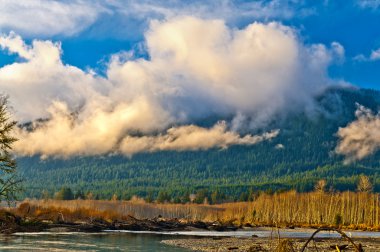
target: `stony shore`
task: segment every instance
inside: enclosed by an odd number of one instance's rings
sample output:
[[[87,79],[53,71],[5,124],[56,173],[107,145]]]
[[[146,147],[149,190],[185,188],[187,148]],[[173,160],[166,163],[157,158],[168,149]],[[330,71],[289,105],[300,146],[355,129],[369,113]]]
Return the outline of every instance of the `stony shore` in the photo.
[[[306,239],[291,239],[263,238],[256,237],[248,238],[224,237],[223,238],[217,237],[199,237],[195,238],[187,238],[163,240],[162,243],[173,246],[184,248],[195,251],[219,252],[228,251],[244,251],[248,252],[259,251],[276,251],[280,241],[281,242],[286,243],[291,242],[294,249],[293,251],[301,251],[302,246],[306,243]],[[332,248],[336,245],[341,246],[349,245],[343,251],[355,251],[353,246],[348,244],[345,240],[333,238],[335,239],[318,239],[314,242],[310,242],[306,250],[304,251],[338,251]],[[360,238],[362,239],[355,239],[355,243],[357,244],[361,243],[364,250],[371,252],[380,251],[380,239]],[[283,252],[287,250],[279,250]],[[291,249],[286,251],[292,251]]]

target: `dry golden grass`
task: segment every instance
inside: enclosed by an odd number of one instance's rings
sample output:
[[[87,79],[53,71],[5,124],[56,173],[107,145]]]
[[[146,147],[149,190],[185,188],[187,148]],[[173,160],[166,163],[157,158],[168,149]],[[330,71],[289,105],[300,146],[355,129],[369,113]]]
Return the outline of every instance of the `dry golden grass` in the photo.
[[[287,239],[283,239],[279,241],[277,246],[276,248],[276,252],[294,252],[296,251],[293,245],[293,242],[291,240]]]
[[[351,229],[373,229],[378,230],[380,226],[379,220],[380,208],[378,193],[356,193],[352,192],[334,193],[313,192],[307,193],[298,193],[293,191],[271,195],[262,194],[253,202],[247,202],[227,203],[215,205],[181,204],[168,204],[146,203],[137,197],[130,201],[73,200],[69,201],[49,200],[29,200],[20,205],[17,211],[21,214],[25,214],[43,219],[59,219],[59,215],[68,216],[74,220],[93,218],[100,218],[111,221],[125,218],[129,215],[139,219],[152,218],[159,216],[166,218],[176,218],[190,221],[197,220],[212,222],[217,221],[225,223],[229,222],[238,225],[248,224],[255,225],[288,226],[303,226],[308,227],[313,226],[317,227],[324,226],[344,226]]]
[[[187,205],[177,204],[164,204],[146,203],[142,200],[126,201],[112,201],[90,200],[72,200],[68,201],[54,200],[26,200],[19,205],[15,212],[19,215],[27,217],[35,217],[39,219],[57,220],[63,215],[66,221],[79,220],[88,220],[88,218],[100,218],[108,221],[119,220],[132,216],[139,219],[152,218],[159,216],[166,218],[175,218],[187,220],[206,220],[213,221],[212,217],[220,215],[223,210],[217,206],[188,204]]]

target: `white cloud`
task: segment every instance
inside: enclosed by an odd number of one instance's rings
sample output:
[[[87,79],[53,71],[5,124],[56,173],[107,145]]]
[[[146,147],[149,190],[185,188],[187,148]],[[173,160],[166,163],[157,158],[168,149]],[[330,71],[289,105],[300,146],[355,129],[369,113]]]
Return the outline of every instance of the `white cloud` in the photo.
[[[309,16],[314,14],[314,10],[301,1],[287,1],[269,0],[248,1],[220,0],[207,1],[201,0],[190,1],[174,0],[169,1],[159,0],[143,0],[137,1],[129,0],[125,1],[117,0],[107,1],[107,7],[112,13],[112,22],[113,26],[106,26],[109,28],[104,30],[104,26],[94,27],[90,34],[93,36],[104,36],[105,31],[107,36],[126,37],[136,38],[136,31],[145,31],[151,20],[165,20],[172,19],[179,16],[191,16],[203,19],[222,19],[231,27],[239,26],[243,23],[249,23],[254,21],[285,20],[293,18],[295,16],[300,17]],[[118,27],[123,26],[126,30],[114,29],[116,22]],[[98,24],[104,24],[107,17],[103,20],[99,19]]]
[[[109,114],[102,112],[95,113],[90,117],[83,120],[73,118],[63,104],[55,104],[57,111],[51,111],[54,117],[48,122],[44,124],[35,125],[36,129],[32,132],[19,130],[16,135],[22,140],[15,143],[14,149],[20,155],[31,155],[40,154],[44,157],[51,156],[58,156],[62,157],[86,155],[98,155],[110,153],[120,153],[129,156],[141,152],[149,152],[171,150],[183,151],[186,150],[204,150],[212,148],[226,148],[232,145],[252,145],[263,141],[272,139],[278,135],[279,131],[277,130],[259,135],[246,135],[242,137],[237,133],[228,130],[225,122],[220,122],[209,129],[192,125],[186,125],[177,127],[173,127],[157,135],[151,135],[137,136],[125,134],[127,131],[125,123],[139,121],[144,113],[150,111],[130,111],[130,107],[122,107]]]
[[[163,134],[156,136],[146,136],[140,137],[128,136],[123,139],[120,146],[120,151],[127,155],[132,155],[139,152],[146,151],[150,152],[168,150],[177,150],[181,151],[186,150],[206,150],[212,148],[226,148],[232,145],[252,145],[267,140],[269,140],[275,137],[279,134],[279,130],[275,130],[261,135],[246,135],[242,137],[238,134],[236,132],[228,131],[226,123],[223,120],[209,129],[191,125],[170,128]]]
[[[363,62],[368,61],[368,58],[363,54],[359,54],[354,57],[353,58],[354,61]]]
[[[167,148],[174,148],[178,142],[169,140],[175,130],[165,131],[174,125],[183,125],[175,129],[193,129],[208,136],[218,128],[204,129],[185,125],[212,116],[222,117],[239,115],[230,126],[222,130],[212,146],[221,147],[234,143],[239,144],[244,142],[245,137],[239,138],[239,134],[230,132],[231,127],[236,133],[241,127],[256,128],[264,125],[276,115],[291,110],[312,107],[312,97],[332,82],[326,75],[329,64],[343,55],[343,48],[335,43],[329,47],[319,44],[305,46],[299,40],[295,31],[289,27],[274,22],[267,24],[253,23],[242,29],[231,29],[222,20],[207,20],[186,16],[163,21],[154,21],[145,35],[149,59],[126,58],[124,54],[114,56],[108,66],[106,77],[100,77],[72,66],[62,64],[60,44],[49,41],[34,40],[29,46],[15,34],[0,36],[0,47],[17,54],[25,60],[0,67],[0,88],[10,96],[19,120],[23,121],[40,118],[50,118],[48,122],[36,124],[33,132],[19,131],[20,140],[17,145],[18,152],[26,154],[38,153],[48,155],[94,154],[100,154],[114,150],[128,152],[124,139],[143,141],[132,137],[136,134],[147,136],[144,140],[154,144],[145,151],[165,149],[158,141],[170,142]],[[184,145],[193,150],[197,145]],[[181,136],[181,142],[190,140]],[[202,148],[201,142],[193,140]]]
[[[376,10],[380,5],[380,0],[358,0],[357,3],[361,8],[367,8]]]
[[[14,32],[10,32],[8,36],[6,35],[0,37],[0,48],[7,51],[12,54],[12,53],[17,54],[21,57],[25,59],[30,59],[33,57],[31,48],[25,44],[25,43],[20,36],[16,35]]]
[[[334,58],[338,60],[338,62],[343,62],[345,58],[345,50],[343,46],[339,43],[335,41],[331,43],[331,54],[332,54]]]
[[[107,3],[116,10],[123,13],[127,16],[142,17],[159,17],[172,18],[177,16],[192,15],[201,18],[221,19],[222,18],[227,21],[237,21],[236,19],[250,18],[259,19],[279,18],[284,19],[290,18],[297,14],[311,12],[305,8],[300,8],[297,13],[294,7],[303,6],[299,3],[279,1],[275,0],[269,1],[252,1],[235,3],[237,1],[227,0],[203,1],[204,0],[188,1],[181,1],[177,0],[169,1],[160,1],[144,0],[136,2],[137,1],[120,1],[114,0]]]
[[[19,55],[25,61],[6,65],[0,68],[0,85],[2,92],[10,95],[16,112],[17,119],[23,121],[46,117],[49,115],[46,110],[54,100],[61,100],[69,103],[71,109],[79,108],[89,100],[93,96],[99,96],[99,91],[106,86],[105,80],[98,78],[75,67],[68,65],[64,65],[61,60],[61,51],[60,44],[47,41],[34,40],[31,46],[26,45],[19,35],[10,34],[9,36],[4,35],[0,37],[0,48]]]
[[[66,0],[62,1],[52,0],[0,0],[0,32],[8,32],[12,30],[24,36],[44,38],[57,35],[72,36],[77,34],[90,27],[92,28],[90,32],[92,36],[137,36],[131,33],[142,33],[148,26],[150,20],[157,19],[163,20],[172,18],[177,16],[190,15],[200,18],[213,19],[222,19],[231,24],[256,20],[282,19],[289,19],[296,15],[301,16],[310,15],[313,11],[305,7],[302,3],[273,0],[269,1],[253,1],[236,3],[232,0],[225,0],[205,1],[201,0],[189,1],[173,0],[169,1],[157,0],[142,0],[138,1],[130,0]],[[127,28],[120,31],[120,27]]]
[[[40,154],[44,156],[58,156],[97,155],[115,152],[119,152],[119,144],[122,139],[128,136],[128,132],[145,132],[155,128],[163,122],[156,121],[164,117],[165,111],[161,111],[160,108],[155,108],[147,101],[142,99],[138,99],[131,104],[123,103],[115,105],[111,110],[102,104],[87,104],[88,108],[81,113],[74,115],[64,102],[54,102],[48,111],[51,116],[49,121],[45,122],[34,122],[32,131],[21,129],[16,132],[16,135],[20,140],[15,143],[14,148],[17,153],[21,155],[29,155]]]
[[[0,0],[0,31],[8,31],[13,30],[20,34],[27,36],[53,36],[58,34],[70,36],[78,33],[93,23],[98,17],[100,13],[106,11],[105,8],[95,2],[77,0],[69,1],[41,0]]]
[[[339,129],[337,133],[339,140],[338,144],[335,151],[339,154],[346,156],[346,162],[350,162],[362,159],[372,154],[380,149],[380,114],[375,114],[370,110],[360,105],[359,104],[356,113],[357,120],[353,121],[345,127]]]
[[[276,144],[275,147],[275,149],[280,150],[280,149],[284,149],[286,147],[282,144]]]
[[[375,50],[372,51],[370,56],[370,60],[375,61],[380,60],[380,47],[379,49]]]
[[[353,60],[361,62],[365,62],[374,61],[380,60],[380,48],[379,48],[375,50],[372,50],[370,55],[368,57],[362,54],[360,54],[354,57]]]

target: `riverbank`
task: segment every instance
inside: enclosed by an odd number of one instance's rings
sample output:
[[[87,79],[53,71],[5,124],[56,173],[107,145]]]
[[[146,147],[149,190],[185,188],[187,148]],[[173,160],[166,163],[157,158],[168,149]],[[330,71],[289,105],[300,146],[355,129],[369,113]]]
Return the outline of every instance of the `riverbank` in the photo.
[[[161,242],[164,244],[187,249],[194,251],[215,252],[231,251],[246,252],[256,252],[277,251],[279,245],[282,246],[288,246],[288,250],[278,250],[279,251],[301,251],[302,246],[304,245],[307,239],[304,238],[300,239],[281,239],[273,238],[253,237],[249,238],[241,237],[198,237],[196,238],[187,238],[164,240]],[[344,240],[336,238],[318,238],[309,244],[306,251],[333,251],[336,245],[346,249],[343,251],[355,251],[354,247]],[[380,251],[380,238],[359,238],[355,240],[356,245],[360,243],[365,252],[371,252]],[[345,245],[349,245],[346,248]]]
[[[170,205],[129,202],[95,201],[89,201],[76,200],[72,201],[43,201],[21,202],[17,207],[9,209],[4,208],[0,210],[0,233],[28,232],[38,232],[54,230],[60,230],[70,232],[98,232],[106,230],[156,231],[154,232],[187,231],[199,230],[210,231],[231,231],[273,226],[281,228],[287,228],[291,229],[300,228],[338,227],[344,230],[358,230],[377,231],[378,227],[370,227],[363,225],[332,225],[288,223],[279,224],[255,223],[237,221],[234,218],[218,219],[216,214],[216,220],[206,217],[200,213],[205,212],[204,208],[209,209],[220,209],[219,206],[207,206],[179,205],[174,208]],[[146,213],[142,216],[151,216],[152,209],[156,209],[165,216],[159,214],[154,217],[141,217],[142,213]],[[178,216],[183,216],[180,218],[167,216]],[[135,216],[140,214],[140,218]]]
[[[56,219],[32,216],[21,216],[8,211],[1,210],[0,213],[0,233],[33,232],[41,232],[45,231],[50,232],[100,232],[106,230],[118,230],[141,231],[166,232],[179,231],[192,231],[196,230],[211,231],[234,231],[238,229],[238,227],[231,224],[223,224],[219,222],[187,221],[189,220],[171,219],[163,218],[159,216],[151,219],[138,219],[129,215],[117,220],[107,220],[102,218],[90,216],[87,218],[82,218],[75,220],[66,220],[64,214],[58,211]]]
[[[88,215],[87,218],[80,218],[80,220],[72,221],[72,215],[68,218],[61,212],[57,212],[54,219],[46,217],[46,212],[41,212],[38,219],[35,215],[27,215],[21,216],[4,210],[0,212],[1,233],[31,233],[36,232],[57,233],[70,233],[74,232],[91,233],[106,233],[103,231],[127,233],[141,235],[145,232],[151,235],[168,235],[172,237],[162,237],[162,243],[170,246],[193,250],[194,251],[276,251],[278,244],[284,244],[292,247],[295,251],[299,251],[307,239],[311,236],[315,229],[294,228],[286,229],[281,229],[265,227],[259,227],[237,226],[230,223],[192,221],[181,219],[171,219],[160,217],[148,219],[138,219],[129,215],[117,220],[108,220]],[[363,247],[364,251],[380,251],[380,235],[376,232],[358,232],[352,231],[348,233],[357,244],[361,243]],[[350,243],[340,238],[339,234],[332,235],[325,231],[308,245],[316,247],[321,251],[325,251],[329,250],[331,246],[343,246]],[[354,251],[352,245],[349,245],[346,251]],[[360,238],[362,234],[365,238]]]
[[[272,195],[263,194],[253,202],[237,202],[218,204],[200,204],[148,203],[138,198],[128,201],[112,200],[108,201],[100,200],[27,200],[19,203],[15,213],[21,216],[41,220],[62,221],[62,217],[65,222],[87,221],[97,218],[110,222],[122,220],[129,215],[139,219],[153,219],[158,216],[167,219],[176,219],[188,221],[217,222],[225,224],[232,224],[237,227],[252,226],[299,227],[305,228],[336,227],[352,230],[380,231],[380,208],[376,208],[378,201],[372,203],[371,199],[377,199],[375,194],[368,194],[347,192],[334,194],[324,193],[305,193],[288,192]],[[355,206],[354,202],[360,202],[353,210],[348,211],[347,201]]]

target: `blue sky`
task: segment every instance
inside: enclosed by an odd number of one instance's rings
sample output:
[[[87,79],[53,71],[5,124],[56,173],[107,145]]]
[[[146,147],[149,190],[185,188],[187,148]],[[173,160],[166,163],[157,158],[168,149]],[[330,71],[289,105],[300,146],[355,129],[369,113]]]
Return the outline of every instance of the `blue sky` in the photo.
[[[57,13],[57,19],[50,17],[44,20],[44,12],[51,10],[47,3],[52,1],[31,1],[36,3],[30,10],[21,8],[22,0],[19,5],[6,1],[0,3],[9,6],[1,10],[13,14],[14,21],[0,20],[0,32],[6,33],[12,30],[27,40],[38,39],[48,39],[62,42],[63,54],[62,58],[64,62],[84,69],[90,67],[102,73],[103,63],[107,61],[112,54],[122,51],[127,51],[137,47],[144,42],[144,33],[148,28],[151,19],[164,19],[174,15],[194,15],[208,19],[222,19],[231,27],[241,28],[255,21],[264,22],[277,21],[292,27],[298,31],[301,39],[307,44],[319,43],[328,44],[335,41],[341,44],[345,50],[345,60],[339,64],[334,64],[329,67],[329,76],[363,87],[378,88],[380,77],[380,59],[370,59],[371,52],[380,48],[380,0],[368,1],[248,1],[146,1],[61,1],[61,6],[52,7]],[[0,58],[0,66],[13,61],[15,56],[10,56],[3,52]],[[60,24],[60,15],[73,20],[67,24]],[[84,8],[83,12],[73,14],[71,8]],[[31,14],[34,9],[41,9],[41,16]],[[46,22],[58,22],[54,25],[44,28]],[[31,25],[23,25],[22,22],[29,22]],[[67,8],[63,11],[55,10],[60,8]]]

